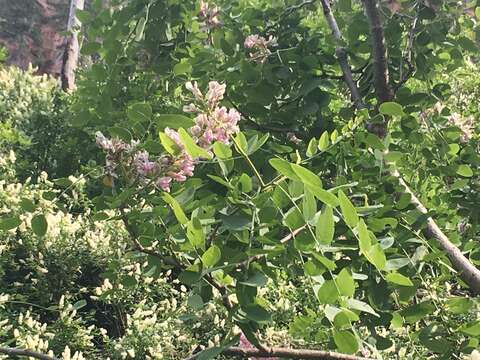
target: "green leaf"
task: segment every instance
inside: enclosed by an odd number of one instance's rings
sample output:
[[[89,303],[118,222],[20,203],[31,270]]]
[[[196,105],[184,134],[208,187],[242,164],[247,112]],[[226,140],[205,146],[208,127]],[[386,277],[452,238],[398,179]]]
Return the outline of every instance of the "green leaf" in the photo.
[[[193,310],[197,311],[203,308],[204,303],[202,298],[201,296],[197,294],[190,295],[187,301],[187,305],[191,307]]]
[[[262,323],[271,322],[271,314],[265,309],[261,306],[257,304],[251,304],[244,306],[243,309],[245,312],[247,318],[258,323]]]
[[[173,155],[174,154],[177,152],[178,148],[178,147],[174,141],[168,136],[164,133],[163,132],[159,132],[159,135],[160,141],[162,145],[168,153]]]
[[[92,19],[92,15],[86,10],[76,9],[75,14],[76,18],[82,23],[86,23],[90,21]]]
[[[341,211],[343,215],[345,223],[351,228],[353,229],[358,223],[359,222],[359,218],[355,209],[353,205],[347,197],[343,192],[342,190],[339,190],[338,195]]]
[[[337,287],[334,281],[332,280],[328,280],[323,283],[323,284],[319,289],[317,293],[317,297],[320,302],[324,304],[333,304],[337,300],[339,295]]]
[[[10,217],[1,219],[0,222],[0,229],[5,231],[13,229],[19,226],[22,222],[18,216],[13,216],[15,217]]]
[[[152,109],[149,103],[138,102],[140,103],[135,103],[131,105],[127,108],[127,118],[132,121],[137,122],[149,122],[152,116]]]
[[[188,117],[180,114],[160,114],[155,116],[155,121],[159,129],[162,130],[167,127],[173,129],[188,128],[194,125],[194,121]]]
[[[213,267],[221,258],[221,252],[219,248],[215,245],[212,245],[202,256],[202,261],[206,268],[207,267]]]
[[[381,114],[392,116],[400,116],[404,115],[403,109],[401,105],[395,102],[385,102],[380,105],[379,110]]]
[[[87,301],[83,299],[81,300],[80,300],[76,302],[72,305],[73,309],[78,310],[86,306],[87,305]]]
[[[185,147],[186,152],[193,158],[205,158],[210,159],[213,157],[207,151],[196,144],[195,142],[186,131],[182,128],[181,127],[178,131],[180,138],[182,142]]]
[[[48,228],[48,224],[46,219],[44,215],[42,214],[38,214],[32,218],[31,224],[33,232],[38,236],[44,236],[46,233]]]
[[[304,196],[302,202],[302,210],[305,221],[310,221],[315,215],[317,211],[317,205],[315,197],[312,194],[306,187],[305,189]]]
[[[238,231],[249,229],[251,224],[251,218],[243,215],[220,215],[220,220],[222,221],[222,225],[229,230]]]
[[[169,204],[173,211],[175,216],[181,225],[188,223],[188,219],[182,209],[178,202],[169,194],[167,193],[163,193],[162,198],[165,202]]]
[[[318,141],[314,138],[312,138],[309,143],[307,147],[306,155],[309,157],[312,157],[317,152],[318,148]]]
[[[219,142],[215,142],[213,146],[213,151],[216,156],[221,159],[228,159],[232,157],[232,151],[230,147],[224,144]]]
[[[313,187],[322,188],[322,183],[318,175],[317,175],[311,171],[297,164],[290,164],[293,171],[297,174],[301,181],[302,182],[306,185],[310,187]]]
[[[191,221],[187,223],[187,237],[192,245],[196,248],[202,248],[202,250],[205,246],[205,236],[202,225],[199,219],[195,217]],[[214,259],[210,259],[208,260],[212,260]],[[211,254],[214,255],[216,254]]]
[[[421,303],[412,305],[400,311],[400,315],[402,315],[407,323],[414,323],[420,320],[430,314],[434,312],[435,307],[430,301],[426,301]]]
[[[325,131],[321,136],[318,143],[318,149],[321,151],[323,151],[328,148],[330,142],[329,137],[329,135],[327,131]]]
[[[378,270],[384,270],[386,263],[386,257],[380,244],[375,244],[375,245],[371,247],[365,256]]]
[[[368,252],[371,248],[371,241],[369,233],[365,223],[361,218],[357,227],[359,242],[359,244],[360,252],[364,254],[368,254]]]
[[[347,299],[347,304],[349,309],[351,309],[364,312],[369,313],[377,317],[381,316],[377,313],[375,311],[370,305],[362,301],[355,299]]]
[[[335,279],[335,281],[339,290],[340,294],[344,296],[351,297],[354,295],[355,289],[355,283],[350,273],[347,269],[348,268],[343,268],[340,272]]]
[[[27,212],[31,212],[35,211],[36,207],[32,200],[31,200],[27,198],[22,198],[20,201],[20,206],[22,209],[23,210]]]
[[[446,301],[446,305],[447,311],[448,311],[454,314],[461,314],[469,312],[472,307],[474,306],[474,302],[470,299],[465,297],[452,297]]]
[[[316,226],[315,232],[316,236],[316,240],[320,243],[325,245],[329,245],[332,243],[334,235],[335,227],[333,213],[333,209],[330,205],[325,205],[318,219]]]
[[[278,158],[274,158],[269,160],[270,165],[282,175],[283,175],[292,180],[299,181],[301,181],[300,177],[298,176],[292,168],[291,163],[282,159]]]
[[[179,62],[181,63],[177,63],[173,68],[173,71],[176,76],[188,73],[191,73],[192,69],[192,66],[187,62]]]
[[[468,335],[473,336],[475,337],[480,336],[480,320],[478,320],[465,324],[459,328],[460,331]]]
[[[471,177],[473,176],[473,172],[469,165],[461,164],[457,169],[456,173],[464,177]]]
[[[370,146],[371,148],[381,150],[385,150],[385,146],[383,142],[381,141],[379,137],[374,134],[370,133],[369,132],[364,140],[366,144]]]
[[[339,331],[335,329],[333,335],[334,341],[337,347],[340,352],[349,354],[353,354],[357,352],[359,348],[358,342],[356,338],[352,332],[348,331]]]
[[[268,278],[261,272],[257,271],[246,280],[240,281],[238,282],[241,284],[251,287],[261,287],[267,284]]]
[[[401,274],[396,272],[393,272],[388,274],[387,273],[386,280],[389,282],[403,286],[412,286],[414,285],[411,280],[407,277]]]
[[[335,195],[334,195],[330,192],[323,189],[319,187],[308,186],[309,191],[319,200],[325,204],[334,207],[338,206],[339,202],[339,201]]]
[[[142,40],[145,28],[146,22],[147,21],[145,17],[142,17],[138,22],[138,24],[136,28],[136,34],[135,39],[137,42]]]

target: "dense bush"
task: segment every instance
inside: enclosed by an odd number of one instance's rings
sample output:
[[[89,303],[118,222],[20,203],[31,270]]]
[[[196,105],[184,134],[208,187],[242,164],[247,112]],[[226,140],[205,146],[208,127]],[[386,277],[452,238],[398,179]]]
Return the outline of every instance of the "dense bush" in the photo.
[[[36,178],[43,170],[56,178],[75,174],[87,161],[91,159],[91,155],[87,156],[85,151],[91,143],[85,133],[74,129],[70,125],[70,115],[68,109],[69,97],[61,92],[56,79],[45,75],[40,76],[35,74],[35,69],[31,68],[24,70],[14,67],[0,67],[0,146],[4,149],[11,149],[15,151],[17,158],[17,173],[22,180],[30,176]],[[89,151],[94,152],[93,148]]]

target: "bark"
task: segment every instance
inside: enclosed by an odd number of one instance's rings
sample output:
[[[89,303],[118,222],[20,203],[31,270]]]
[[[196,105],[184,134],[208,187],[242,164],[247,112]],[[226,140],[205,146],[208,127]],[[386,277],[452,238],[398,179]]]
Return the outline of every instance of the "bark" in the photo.
[[[480,272],[447,237],[432,218],[428,216],[427,220],[427,224],[425,232],[428,237],[433,237],[441,248],[445,251],[452,264],[453,268],[459,271],[459,276],[469,287],[475,294],[480,294]],[[405,188],[405,192],[411,195],[411,201],[422,214],[427,214],[428,212],[424,205],[419,200],[406,183],[403,178],[401,178],[398,172],[394,172],[393,175],[398,177],[400,184]]]
[[[11,348],[0,347],[0,354],[5,354],[11,356],[16,356],[14,357],[20,356],[29,357],[41,360],[60,360],[60,359],[39,353],[35,351],[25,349]]]
[[[65,91],[70,91],[75,89],[75,72],[77,67],[79,54],[78,30],[81,26],[80,21],[76,18],[75,14],[77,10],[83,10],[84,6],[84,0],[71,0],[67,29],[70,33],[67,37],[63,61],[61,76],[62,89]]]
[[[390,101],[393,97],[392,89],[389,83],[388,73],[387,58],[383,28],[378,10],[378,5],[376,0],[362,0],[365,7],[372,34],[372,43],[374,62],[374,73],[375,75],[374,84],[378,102]],[[426,225],[425,236],[434,238],[438,244],[445,252],[449,258],[455,270],[459,271],[459,276],[475,294],[480,294],[480,270],[475,267],[469,260],[448,238],[435,222],[433,218],[429,217]],[[400,184],[405,188],[405,192],[410,193],[412,203],[422,214],[426,214],[428,211],[415,195],[408,185],[396,170],[390,173],[399,179]],[[329,20],[327,17],[327,21],[333,33],[342,37],[334,18]],[[327,0],[322,0],[322,4],[325,16],[333,17]],[[351,78],[351,68],[347,62],[346,71],[342,65],[342,70],[346,79]],[[346,82],[352,93],[352,97],[359,93],[354,83]],[[413,41],[413,35],[410,34],[409,43],[410,48]],[[362,103],[361,99],[357,99],[358,102]],[[378,129],[369,129],[373,132]],[[353,92],[351,87],[354,87]]]
[[[222,352],[222,354],[239,357],[246,359],[251,357],[258,358],[269,358],[276,357],[280,358],[299,359],[330,360],[370,360],[367,358],[327,351],[303,349],[279,348],[275,347],[262,350],[252,348],[230,347]],[[190,357],[184,360],[193,360],[198,358],[198,354]]]
[[[377,0],[362,0],[364,5],[369,25],[372,41],[372,52],[374,71],[374,85],[377,98],[379,104],[392,100],[393,96],[393,92],[389,84],[388,62],[387,61],[388,57],[383,27],[378,8],[379,4]]]

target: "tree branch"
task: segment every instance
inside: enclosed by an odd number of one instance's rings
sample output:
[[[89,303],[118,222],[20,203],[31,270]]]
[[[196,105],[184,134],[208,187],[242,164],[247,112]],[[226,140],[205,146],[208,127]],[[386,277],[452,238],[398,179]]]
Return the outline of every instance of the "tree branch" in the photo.
[[[31,357],[42,360],[60,360],[59,358],[53,357],[34,351],[26,349],[0,347],[0,352],[1,354],[5,354],[11,356],[18,356]]]
[[[373,42],[373,48],[375,80],[375,86],[378,103],[389,101],[394,97],[389,83],[387,61],[387,56],[383,32],[383,28],[378,11],[376,0],[362,0],[365,6],[371,29]],[[447,254],[453,266],[460,274],[461,279],[465,282],[474,293],[480,294],[480,272],[446,236],[431,217],[427,218],[426,230],[427,236],[433,237],[439,245]],[[394,171],[390,173],[398,179],[400,183],[411,196],[411,201],[422,214],[427,214],[427,210],[397,171]],[[333,18],[333,21],[328,21],[333,33],[339,34],[338,26],[335,26],[336,22],[331,13],[329,5],[326,0],[322,0],[325,15]],[[411,47],[413,42],[415,22],[410,33],[408,46]],[[351,71],[347,62],[347,71],[343,73],[346,79]],[[385,135],[386,128],[382,127]],[[369,130],[376,133],[374,128]],[[353,94],[357,90],[355,85]],[[352,85],[347,83],[350,89]],[[324,6],[329,6],[326,10]],[[343,65],[341,70],[344,71]]]
[[[221,354],[239,357],[244,359],[252,357],[257,358],[268,358],[273,357],[295,359],[333,360],[370,360],[367,358],[327,351],[303,349],[297,349],[273,347],[265,350],[261,350],[252,348],[231,347],[224,350]],[[198,355],[196,354],[184,360],[192,360],[197,359]]]
[[[387,57],[388,59],[383,27],[378,8],[379,4],[376,0],[362,0],[364,6],[370,29],[372,42],[372,51],[374,74],[374,85],[377,98],[379,104],[392,100],[393,96],[393,92],[389,84],[389,75]]]
[[[453,266],[459,273],[460,278],[464,281],[475,294],[480,294],[480,270],[473,265],[469,260],[447,237],[432,218],[428,216],[425,232],[427,237],[433,237],[441,248],[445,251]],[[415,206],[417,210],[423,214],[427,214],[429,212],[420,201],[397,171],[391,173],[398,178],[400,184],[405,188],[405,192],[411,195],[411,201]]]
[[[346,49],[340,45],[342,41],[342,36],[339,28],[335,18],[332,13],[331,7],[329,1],[330,0],[321,0],[324,15],[331,30],[333,36],[337,43],[335,52],[343,74],[343,77],[350,91],[352,99],[357,109],[360,109],[365,107],[362,100],[357,86],[353,78],[351,67],[349,66],[347,54]]]
[[[415,68],[412,62],[412,55],[413,43],[417,24],[418,20],[418,13],[413,20],[411,29],[410,30],[406,49],[405,50],[404,56],[402,59],[407,65],[407,71],[403,72],[403,63],[400,64],[400,77],[398,83],[395,85],[393,90],[394,94],[398,91],[403,84],[407,81],[414,72]]]

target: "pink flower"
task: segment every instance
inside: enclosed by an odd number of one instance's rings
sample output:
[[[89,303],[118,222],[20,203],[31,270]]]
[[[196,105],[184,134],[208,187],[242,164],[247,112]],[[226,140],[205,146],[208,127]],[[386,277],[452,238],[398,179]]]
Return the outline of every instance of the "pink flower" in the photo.
[[[135,154],[134,157],[133,161],[136,167],[138,174],[142,176],[147,176],[152,175],[155,171],[158,165],[154,162],[149,160],[149,156],[148,152],[144,151],[142,151]]]
[[[199,110],[195,105],[191,103],[192,104],[187,105],[183,107],[183,111],[187,113],[194,113],[199,112]]]
[[[197,100],[203,100],[203,95],[199,89],[198,90],[198,85],[196,81],[192,82],[187,82],[185,86],[186,86],[186,89],[190,91],[194,96]]]
[[[220,101],[223,99],[226,87],[226,85],[225,84],[221,84],[215,81],[211,81],[210,83],[209,81],[209,89],[207,93],[207,97],[208,103],[210,108],[214,108],[218,103]]]
[[[198,15],[200,19],[204,21],[205,23],[205,27],[209,30],[219,26],[221,26],[221,22],[218,17],[220,11],[218,7],[217,6],[211,7],[208,3],[201,0],[200,3],[200,11]]]
[[[257,43],[259,39],[259,35],[255,34],[256,35],[251,35],[247,36],[244,42],[244,47],[248,49],[253,48]]]
[[[167,127],[164,129],[164,133],[181,149],[184,147],[179,134],[176,130],[171,129]]]
[[[170,183],[172,179],[169,177],[161,177],[156,181],[156,185],[162,189],[164,191],[169,192],[170,190]]]
[[[112,144],[111,140],[107,139],[103,134],[102,132],[98,131],[97,131],[95,135],[96,139],[96,143],[101,149],[105,151],[109,151],[113,150]]]

